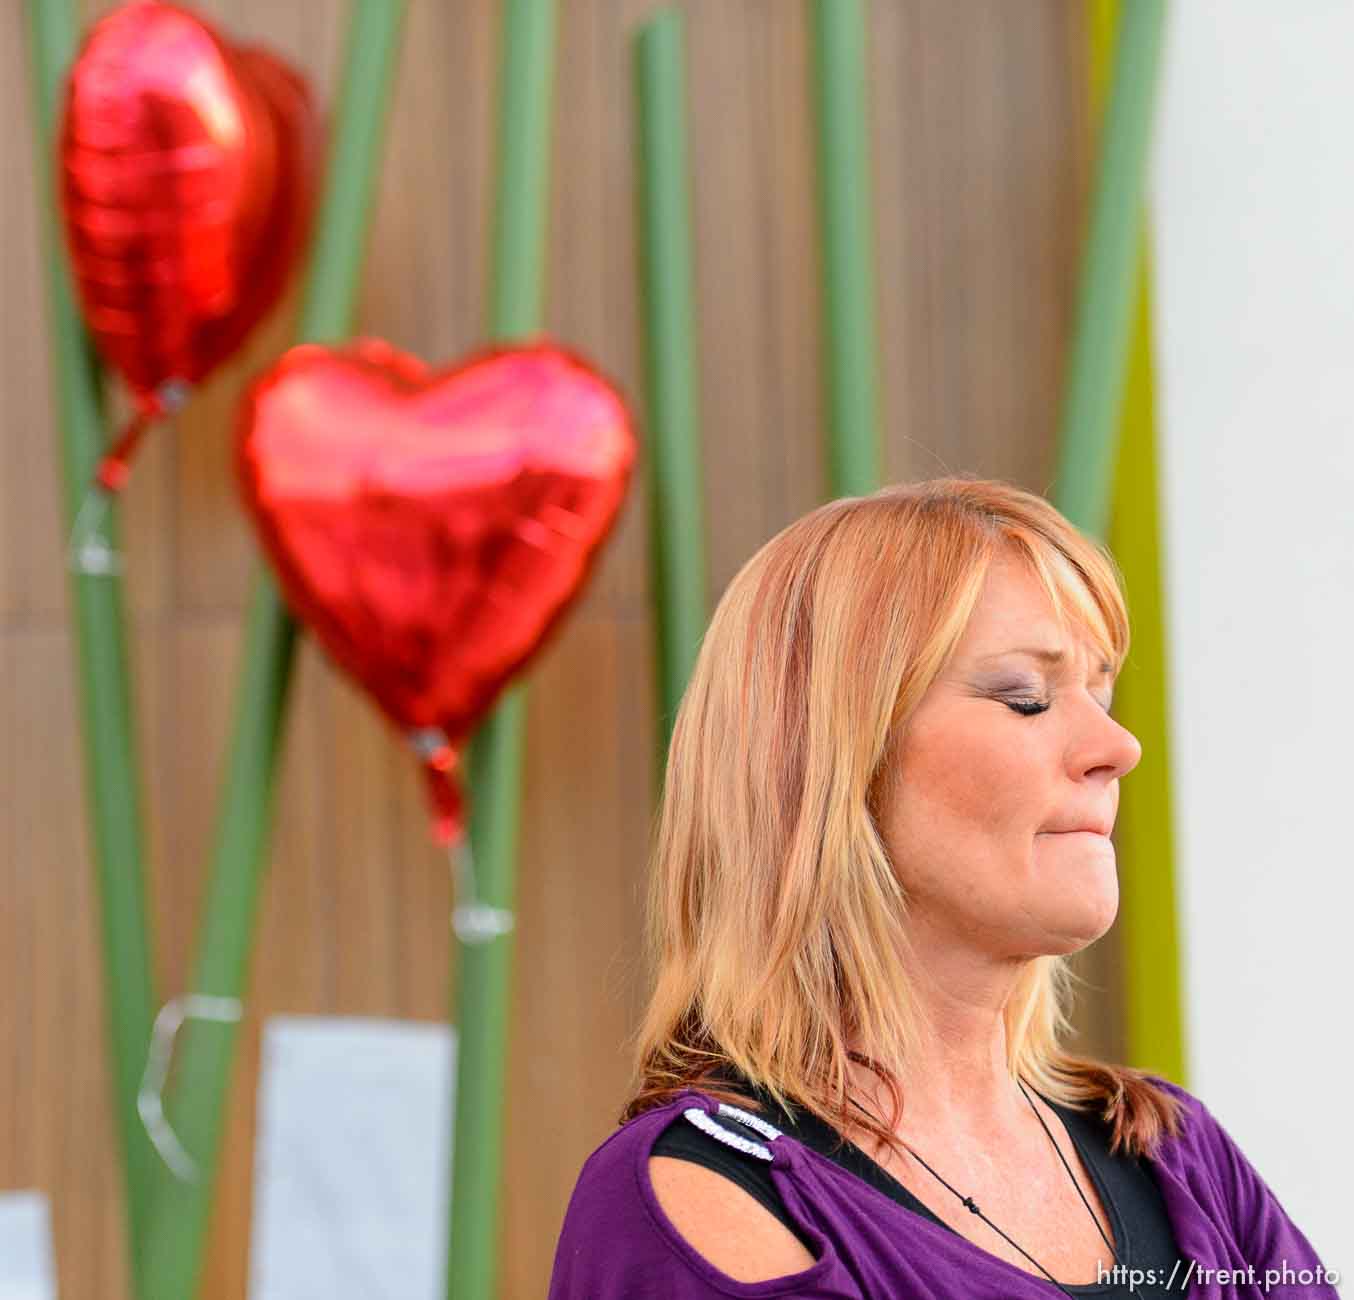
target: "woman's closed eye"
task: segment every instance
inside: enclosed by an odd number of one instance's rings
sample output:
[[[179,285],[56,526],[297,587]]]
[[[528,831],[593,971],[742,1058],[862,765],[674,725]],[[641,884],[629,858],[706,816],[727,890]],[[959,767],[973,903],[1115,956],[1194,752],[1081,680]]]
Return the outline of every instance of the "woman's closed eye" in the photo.
[[[1051,701],[1032,696],[1002,696],[1002,702],[1022,716],[1036,716],[1048,710],[1051,705]],[[1112,702],[1098,701],[1107,714],[1112,711]]]
[[[1046,711],[1049,706],[1049,702],[1031,697],[1003,697],[1002,702],[1022,716],[1035,716]]]

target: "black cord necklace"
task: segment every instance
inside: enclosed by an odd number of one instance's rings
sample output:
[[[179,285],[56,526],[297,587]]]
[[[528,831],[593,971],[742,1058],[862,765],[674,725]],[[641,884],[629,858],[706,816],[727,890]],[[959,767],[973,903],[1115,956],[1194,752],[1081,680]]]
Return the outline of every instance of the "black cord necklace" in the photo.
[[[1041,1264],[988,1218],[981,1210],[972,1197],[963,1195],[930,1166],[912,1147],[904,1143],[906,1148],[920,1164],[960,1200],[962,1204],[991,1228],[1042,1272],[1063,1294],[1075,1297]],[[1109,1248],[1115,1266],[1119,1263],[1114,1245],[1107,1236],[1046,1123],[1021,1082],[1017,1079],[1017,1084],[1049,1139],[1103,1240]],[[1128,1284],[1130,1294],[1141,1299],[1131,1280]],[[857,1102],[857,1107],[867,1114],[872,1114]]]

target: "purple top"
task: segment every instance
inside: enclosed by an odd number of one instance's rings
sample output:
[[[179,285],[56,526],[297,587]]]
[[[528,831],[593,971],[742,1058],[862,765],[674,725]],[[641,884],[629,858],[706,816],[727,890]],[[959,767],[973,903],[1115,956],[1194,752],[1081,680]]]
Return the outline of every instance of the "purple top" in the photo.
[[[713,1266],[683,1238],[659,1206],[647,1173],[650,1150],[660,1133],[691,1105],[717,1116],[719,1102],[693,1089],[621,1125],[585,1162],[567,1209],[547,1300],[708,1300],[715,1297],[798,1297],[840,1300],[1045,1300],[1055,1292],[1051,1282],[997,1258],[956,1233],[913,1212],[786,1133],[770,1141],[772,1179],[789,1213],[811,1245],[817,1262],[799,1273],[757,1282],[738,1282]],[[1184,1273],[1168,1287],[1194,1300],[1269,1300],[1274,1296],[1337,1297],[1313,1248],[1224,1129],[1200,1101],[1177,1085],[1152,1077],[1185,1103],[1180,1135],[1164,1139],[1148,1165],[1158,1182],[1189,1278]],[[754,1138],[740,1123],[720,1118],[729,1130]]]

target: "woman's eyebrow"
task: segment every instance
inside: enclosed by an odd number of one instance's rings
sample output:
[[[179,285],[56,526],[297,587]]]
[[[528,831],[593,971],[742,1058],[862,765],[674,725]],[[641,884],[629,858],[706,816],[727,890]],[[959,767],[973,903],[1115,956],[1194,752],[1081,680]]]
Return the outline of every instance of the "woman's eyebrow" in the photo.
[[[1040,647],[1018,647],[981,656],[979,662],[1014,654],[1021,654],[1040,659],[1051,664],[1062,664],[1067,657],[1063,650]],[[1114,665],[1106,661],[1100,664],[1100,674],[1112,674]]]

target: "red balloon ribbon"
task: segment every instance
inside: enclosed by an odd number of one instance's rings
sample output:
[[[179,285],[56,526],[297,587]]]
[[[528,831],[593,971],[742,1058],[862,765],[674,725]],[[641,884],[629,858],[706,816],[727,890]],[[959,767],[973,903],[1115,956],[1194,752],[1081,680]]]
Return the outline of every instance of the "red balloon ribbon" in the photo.
[[[619,513],[636,455],[636,437],[625,400],[586,360],[547,341],[484,349],[460,364],[438,371],[376,339],[335,350],[311,344],[292,349],[251,386],[241,405],[236,456],[243,497],[288,604],[337,663],[371,694],[420,754],[428,779],[438,841],[447,844],[462,833],[466,813],[456,771],[464,745],[503,687],[533,657],[577,598]]]
[[[152,394],[142,399],[138,410],[128,421],[108,451],[103,455],[95,474],[95,480],[98,487],[108,494],[115,494],[123,488],[130,473],[130,460],[150,424],[159,418],[176,412],[185,404],[190,391],[187,386],[170,379]]]

